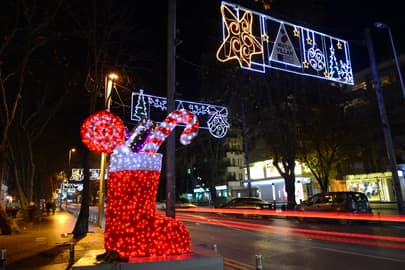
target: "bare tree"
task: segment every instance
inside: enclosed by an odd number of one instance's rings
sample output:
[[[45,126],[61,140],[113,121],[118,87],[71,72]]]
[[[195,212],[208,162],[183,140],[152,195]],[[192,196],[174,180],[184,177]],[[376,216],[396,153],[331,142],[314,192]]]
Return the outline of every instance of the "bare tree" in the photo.
[[[198,153],[195,158],[195,163],[193,164],[196,168],[196,172],[201,179],[201,180],[209,190],[212,203],[217,207],[219,203],[216,191],[216,185],[220,185],[225,183],[226,179],[225,168],[225,150],[224,139],[220,139],[214,138],[207,132],[209,131],[201,130],[198,139],[193,143],[195,144],[192,151],[194,153]]]
[[[301,161],[305,162],[308,167],[318,182],[322,191],[327,192],[329,185],[329,179],[331,175],[336,176],[336,169],[339,162],[345,160],[346,138],[348,133],[346,127],[343,109],[340,103],[340,94],[336,95],[338,89],[325,86],[318,93],[318,98],[319,102],[313,102],[302,107],[300,112],[301,116],[300,124],[299,145],[299,157]],[[328,93],[321,94],[326,91]]]
[[[47,44],[48,39],[44,33],[47,33],[47,29],[54,19],[59,10],[62,0],[45,4],[43,9],[37,9],[37,3],[33,3],[29,4],[25,1],[9,1],[3,4],[2,11],[7,13],[2,15],[4,30],[0,34],[3,42],[0,48],[0,80],[1,102],[1,126],[2,128],[0,136],[0,179],[3,180],[3,173],[6,166],[5,161],[10,150],[8,150],[10,129],[15,122],[16,117],[19,110],[21,101],[27,87],[27,82],[26,80],[29,75],[33,57],[38,50]],[[7,234],[11,233],[9,223],[3,207],[0,207],[0,227],[3,234]]]
[[[133,19],[140,15],[135,13],[137,7],[136,4],[129,6],[124,3],[118,3],[112,0],[102,2],[96,1],[92,1],[85,5],[81,2],[76,4],[71,2],[66,4],[66,10],[73,25],[73,29],[71,29],[71,36],[81,42],[83,50],[87,51],[85,78],[83,84],[83,93],[87,93],[90,98],[88,111],[89,115],[99,109],[105,109],[103,93],[104,93],[105,79],[109,72],[118,72],[120,77],[119,83],[124,86],[133,84],[131,78],[141,62],[145,63],[152,62],[152,58],[143,53],[143,49],[136,50],[139,46],[139,42],[146,40],[146,35],[143,29],[138,29],[138,26]],[[87,158],[89,154],[87,149],[83,149],[83,167],[85,172],[80,212],[73,233],[76,238],[80,238],[86,235],[88,231],[89,203],[89,176],[87,170],[89,168]],[[103,98],[103,105],[97,102],[99,97]],[[121,102],[119,110],[124,111],[123,105]],[[116,108],[114,106],[111,109],[113,112]],[[152,44],[147,44],[151,47],[155,46]],[[156,41],[150,38],[150,42]],[[138,12],[145,12],[143,9]],[[142,36],[141,39],[136,38]]]

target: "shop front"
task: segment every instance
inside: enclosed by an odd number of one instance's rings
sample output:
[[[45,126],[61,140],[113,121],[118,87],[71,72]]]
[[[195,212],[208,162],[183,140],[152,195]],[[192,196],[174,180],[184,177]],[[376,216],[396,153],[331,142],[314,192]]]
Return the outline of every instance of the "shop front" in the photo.
[[[273,160],[265,160],[259,162],[251,163],[249,167],[249,172],[251,180],[251,194],[256,197],[258,197],[275,204],[276,205],[283,205],[287,203],[287,195],[285,187],[285,182],[274,165]],[[311,179],[308,175],[310,174],[309,170],[300,162],[296,162],[294,174],[295,174],[295,194],[296,202],[298,203],[312,195],[312,183]],[[240,190],[232,189],[235,191],[246,194],[248,187],[247,179],[245,180]],[[245,172],[247,176],[247,171],[245,168]],[[231,197],[235,197],[233,193]]]
[[[380,173],[358,174],[348,175],[345,177],[346,181],[346,186],[348,191],[356,191],[364,193],[367,197],[370,202],[392,202],[396,201],[394,185],[393,186],[392,173],[390,172],[382,172]],[[402,195],[404,198],[405,192],[404,183],[404,179],[402,171],[398,171],[399,176],[401,184]]]
[[[251,183],[253,189],[257,190],[258,197],[270,202],[274,203],[276,205],[283,205],[287,203],[287,195],[285,187],[285,182],[283,178],[268,178],[270,179],[257,180],[253,180]],[[295,194],[296,202],[300,204],[300,201],[305,199],[312,195],[311,178],[307,177],[295,177]],[[245,188],[247,186],[245,183]]]
[[[193,191],[192,198],[192,202],[201,205],[211,205],[212,201],[211,194],[208,187],[202,186],[197,186]],[[226,185],[218,185],[220,186],[215,186],[216,192],[217,200],[224,202],[226,201],[228,194],[228,189]]]

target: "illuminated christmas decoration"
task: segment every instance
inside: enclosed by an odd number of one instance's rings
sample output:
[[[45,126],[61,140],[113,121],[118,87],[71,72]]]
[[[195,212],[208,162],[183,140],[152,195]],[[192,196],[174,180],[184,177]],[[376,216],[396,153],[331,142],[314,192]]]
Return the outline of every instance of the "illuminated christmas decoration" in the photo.
[[[223,41],[216,54],[218,60],[222,62],[237,60],[241,68],[264,73],[268,67],[289,72],[333,81],[345,84],[354,85],[348,41],[325,34],[259,13],[229,2],[222,2],[220,10],[222,15],[223,27]]]
[[[216,138],[222,138],[226,135],[230,125],[228,122],[228,111],[226,107],[202,103],[193,102],[181,100],[175,100],[177,110],[186,109],[192,112],[196,116],[198,116],[200,125],[199,128],[209,130],[210,134]],[[167,110],[167,98],[145,94],[142,89],[137,93],[132,93],[131,108],[131,120],[136,121],[142,118],[143,115],[138,113],[146,111],[149,112],[158,119],[163,111],[165,114]],[[139,104],[142,104],[146,107],[140,107]],[[152,118],[149,114],[148,118]]]
[[[86,119],[83,123],[80,130],[82,141],[90,150],[100,153],[111,153],[117,145],[121,145],[124,141],[125,135],[125,129],[124,125],[122,121],[119,117],[108,111],[99,111]]]
[[[143,91],[141,88],[140,93],[141,93],[140,97],[137,102],[134,109],[135,111],[134,115],[133,113],[134,120],[138,121],[142,119],[142,117],[146,117],[147,115],[145,103],[144,96],[142,95]]]
[[[295,52],[295,50],[289,37],[286,31],[283,22],[280,26],[272,52],[270,56],[271,61],[273,61],[297,67],[300,67],[301,65],[300,61],[297,56]]]
[[[115,129],[113,125],[105,125],[105,119],[98,112],[86,119],[82,125],[81,132],[83,142],[91,149],[103,149],[109,152],[111,147],[102,147],[98,145],[104,143],[115,146],[111,155],[108,177],[105,219],[104,245],[106,253],[116,251],[121,258],[170,255],[177,255],[190,252],[191,242],[188,230],[181,222],[175,219],[159,215],[156,211],[155,201],[158,187],[163,155],[156,151],[177,124],[182,123],[186,126],[182,133],[180,142],[188,145],[197,134],[199,123],[195,116],[190,111],[182,109],[172,112],[156,129],[150,120],[144,119],[132,132],[126,142],[122,140],[125,130],[124,126],[116,125],[123,130],[119,132],[122,136],[110,136],[114,132],[108,128]],[[131,140],[137,140],[146,130],[152,133],[135,149]],[[93,147],[94,142],[90,142],[94,135],[97,147]],[[110,112],[108,118],[114,118]],[[103,125],[102,129],[96,127]]]
[[[186,124],[186,127],[182,134],[180,138],[180,142],[184,145],[190,144],[192,139],[198,134],[199,123],[196,117],[189,111],[183,109],[170,113],[168,117],[163,121],[153,134],[149,137],[144,146],[142,150],[143,152],[156,153],[158,149],[163,142],[166,138],[172,131],[177,124],[180,123]]]
[[[126,142],[133,152],[138,152],[144,147],[147,140],[152,134],[154,129],[155,129],[155,123],[149,119],[143,118],[142,120],[138,122],[138,125],[137,125],[127,141]]]
[[[244,12],[240,19],[225,5],[221,5],[221,11],[226,29],[227,34],[220,48],[217,53],[217,59],[224,62],[233,59],[235,59],[239,61],[240,66],[244,66],[251,67],[251,59],[254,54],[263,54],[263,48],[259,42],[252,33],[252,28],[253,18],[252,13],[248,11]],[[264,36],[269,37],[266,35],[262,35]]]

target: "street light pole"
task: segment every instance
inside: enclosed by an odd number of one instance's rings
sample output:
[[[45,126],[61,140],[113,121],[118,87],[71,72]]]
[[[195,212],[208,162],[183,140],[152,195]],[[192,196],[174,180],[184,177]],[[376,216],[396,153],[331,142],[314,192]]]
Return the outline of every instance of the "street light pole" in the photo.
[[[375,22],[374,25],[376,28],[383,29],[387,29],[389,34],[391,45],[393,52],[399,79],[400,81],[403,96],[405,99],[405,89],[402,75],[400,67],[399,62],[397,55],[395,46],[390,26],[387,25],[387,24],[380,22]]]
[[[176,0],[168,0],[168,35],[167,58],[167,108],[168,112],[172,112],[175,108],[175,103],[176,73]],[[175,161],[175,132],[173,132],[166,138],[166,216],[175,218],[175,194],[176,190]]]
[[[101,156],[100,167],[100,176],[98,197],[99,197],[98,203],[98,207],[97,224],[99,227],[103,228],[104,222],[103,223],[104,211],[104,200],[105,194],[104,190],[105,182],[104,184],[105,174],[105,166],[107,158],[107,154],[102,152]],[[116,79],[118,79],[118,75],[114,74],[115,73],[110,73],[105,79],[105,107],[107,111],[110,111],[111,103],[111,91]]]
[[[393,145],[389,123],[385,108],[383,95],[382,94],[381,85],[377,68],[373,46],[371,38],[370,30],[366,28],[365,33],[366,41],[369,54],[371,69],[373,77],[378,106],[381,119],[386,146],[388,158],[390,162],[392,176],[394,184],[394,188],[396,195],[398,210],[400,214],[404,214],[405,210],[403,202],[402,193],[400,183],[400,181],[397,170],[397,164]]]
[[[69,182],[70,177],[71,173],[71,161],[72,153],[76,152],[76,149],[74,148],[70,148],[68,152],[68,167],[67,169],[68,171],[66,175],[66,183],[64,178],[64,184],[68,185],[68,188],[66,190],[66,197],[65,206],[67,210],[68,200]]]
[[[246,168],[246,172],[248,192],[248,196],[252,198],[252,190],[250,170],[250,166],[249,153],[247,137],[246,115],[246,110],[244,104],[245,100],[241,100],[241,112],[242,118],[241,116],[242,124],[242,132],[243,146],[244,156]]]
[[[69,153],[68,166],[68,170],[71,170],[71,159],[72,153],[76,152],[76,149],[75,148],[71,148],[70,150],[69,148]]]

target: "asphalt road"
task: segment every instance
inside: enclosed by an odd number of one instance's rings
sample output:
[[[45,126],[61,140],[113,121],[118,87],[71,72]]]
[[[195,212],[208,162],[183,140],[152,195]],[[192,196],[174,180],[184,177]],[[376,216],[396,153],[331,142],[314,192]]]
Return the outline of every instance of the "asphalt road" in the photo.
[[[294,219],[256,219],[216,217],[212,215],[206,215],[202,218],[196,213],[189,214],[181,213],[176,216],[185,221],[191,233],[194,245],[204,245],[211,246],[215,244],[223,256],[247,265],[256,266],[256,255],[261,255],[264,269],[292,269],[309,270],[326,269],[331,270],[340,269],[405,269],[405,226],[400,224],[383,224],[363,223],[341,224],[331,221],[315,221],[301,223]]]

